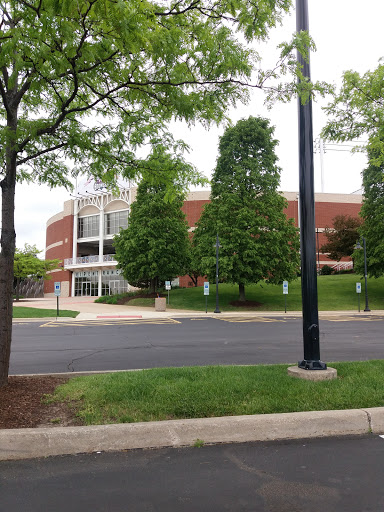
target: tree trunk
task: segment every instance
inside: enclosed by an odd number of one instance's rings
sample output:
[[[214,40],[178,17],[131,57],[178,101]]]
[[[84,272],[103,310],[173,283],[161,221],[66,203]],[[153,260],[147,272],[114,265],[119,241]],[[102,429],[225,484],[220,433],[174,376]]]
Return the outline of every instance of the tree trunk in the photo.
[[[15,192],[16,182],[16,159],[17,155],[14,145],[15,136],[17,124],[17,109],[7,111],[7,125],[10,131],[10,134],[7,141],[6,156],[6,173],[4,178],[0,183],[2,194],[2,224],[0,244],[1,245],[0,258],[0,387],[7,385],[8,381],[9,364],[11,347],[12,335],[13,297],[14,271],[13,267],[14,263],[15,245],[16,237],[14,225]]]
[[[2,192],[2,224],[1,237],[0,268],[0,387],[5,386],[8,382],[9,363],[12,335],[13,295],[13,265],[15,250],[14,207],[15,189],[16,159],[14,162],[14,168],[11,173],[7,174],[1,184]]]
[[[239,283],[239,301],[244,302],[246,301],[245,294],[245,285],[243,283]]]
[[[157,278],[152,278],[154,279],[150,279],[150,290],[149,288],[150,293],[156,293],[157,289]]]
[[[192,274],[188,274],[191,279],[192,282],[195,288],[196,287],[198,286],[198,274],[194,273],[190,273]]]

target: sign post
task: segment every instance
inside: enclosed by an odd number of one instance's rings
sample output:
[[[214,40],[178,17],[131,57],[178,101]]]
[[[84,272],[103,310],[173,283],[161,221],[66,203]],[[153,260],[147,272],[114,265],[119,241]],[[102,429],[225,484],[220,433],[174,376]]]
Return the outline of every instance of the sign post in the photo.
[[[288,281],[283,281],[283,292],[285,299],[285,314],[287,311],[287,303],[288,287]]]
[[[216,246],[216,307],[214,313],[221,313],[220,309],[219,308],[219,249],[221,246],[219,240],[218,234],[217,233],[215,248]]]
[[[204,282],[204,293],[206,305],[206,314],[207,312],[207,303],[209,292],[209,282]]]
[[[54,293],[57,298],[57,317],[59,317],[59,298],[61,294],[61,282],[55,282],[54,285]]]
[[[165,281],[165,288],[168,292],[168,305],[169,303],[169,291],[171,288],[171,282],[169,281]]]
[[[358,296],[358,311],[360,314],[360,300],[361,288],[361,284],[362,283],[358,282],[356,284],[356,292]]]

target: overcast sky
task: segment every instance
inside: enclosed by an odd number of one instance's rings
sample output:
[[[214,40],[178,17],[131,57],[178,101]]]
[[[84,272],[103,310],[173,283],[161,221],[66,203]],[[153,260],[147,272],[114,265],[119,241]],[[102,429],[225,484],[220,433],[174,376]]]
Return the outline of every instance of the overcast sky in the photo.
[[[383,41],[384,0],[367,0],[363,3],[359,0],[309,0],[310,32],[317,46],[317,52],[311,54],[311,74],[313,80],[321,80],[334,83],[340,83],[342,71],[351,69],[361,72],[374,69],[384,54]],[[268,117],[276,128],[275,136],[279,141],[277,152],[280,160],[279,164],[282,169],[281,182],[281,191],[298,191],[298,157],[297,102],[293,101],[287,105],[278,104],[270,112],[263,106],[264,96],[261,91],[254,90],[250,104],[246,106],[239,105],[236,109],[231,109],[229,115],[233,122],[251,115]],[[24,243],[35,244],[40,249],[45,249],[45,232],[47,219],[62,210],[63,202],[71,197],[65,189],[50,190],[47,186],[18,185],[16,193],[16,221],[17,247],[23,247]],[[361,188],[361,172],[366,164],[366,157],[360,153],[352,155],[333,146],[327,146],[328,150],[324,156],[324,191],[331,193],[351,193]],[[211,128],[208,132],[200,126],[190,129],[179,123],[177,129],[177,138],[184,138],[192,150],[188,158],[201,171],[209,177],[216,162],[218,141],[223,132],[223,128]],[[290,39],[291,34],[295,31],[295,12],[285,18],[283,25],[272,32],[268,44],[257,48],[265,58],[266,66],[273,64],[273,50],[279,42]],[[313,105],[314,138],[318,137],[321,129],[327,120],[320,107],[326,104],[323,100]],[[320,157],[318,152],[315,156],[315,192],[321,192],[320,167]]]

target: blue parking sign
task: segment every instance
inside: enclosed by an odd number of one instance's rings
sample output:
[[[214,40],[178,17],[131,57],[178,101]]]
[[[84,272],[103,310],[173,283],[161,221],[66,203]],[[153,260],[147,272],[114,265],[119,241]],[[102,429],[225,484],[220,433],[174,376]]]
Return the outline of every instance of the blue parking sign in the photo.
[[[61,294],[61,282],[55,282],[54,285],[54,292],[55,296],[59,297]]]

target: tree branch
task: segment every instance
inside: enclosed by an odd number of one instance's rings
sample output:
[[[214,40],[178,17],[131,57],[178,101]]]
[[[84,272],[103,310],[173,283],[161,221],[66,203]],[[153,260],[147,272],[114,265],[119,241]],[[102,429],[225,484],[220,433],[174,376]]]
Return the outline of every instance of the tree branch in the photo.
[[[175,10],[181,3],[181,1],[179,1],[173,6],[172,6],[170,10],[165,12],[159,12],[155,11],[155,15],[159,16],[163,16],[178,15],[183,14],[191,10],[196,9],[197,6],[200,2],[200,0],[193,0],[191,4],[184,9],[179,11],[180,10]]]
[[[17,161],[16,164],[18,166],[28,162],[28,161],[47,153],[60,149],[66,146],[66,143],[62,143],[57,145],[35,153],[23,159]]]

